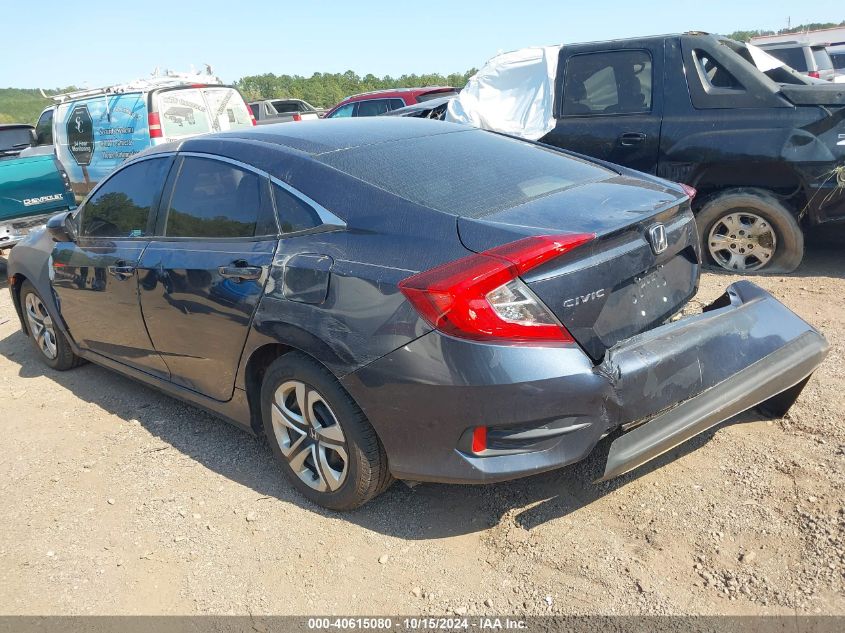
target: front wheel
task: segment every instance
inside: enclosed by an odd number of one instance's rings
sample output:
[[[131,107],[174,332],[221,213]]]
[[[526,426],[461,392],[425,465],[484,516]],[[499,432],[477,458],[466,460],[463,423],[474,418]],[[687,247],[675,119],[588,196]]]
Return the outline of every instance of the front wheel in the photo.
[[[317,504],[333,510],[348,510],[356,508],[384,491],[392,482],[384,449],[365,415],[328,370],[312,359],[298,352],[290,352],[273,362],[265,373],[261,394],[263,423],[266,436],[288,479],[307,498]]]
[[[62,371],[70,369],[78,365],[83,361],[75,355],[63,333],[56,327],[54,320],[41,297],[29,281],[25,281],[22,285],[20,292],[20,299],[30,337],[39,354],[40,359],[51,368]]]
[[[696,216],[705,262],[733,272],[744,274],[762,272],[784,273],[794,271],[802,261],[804,250],[803,233],[794,215],[774,196],[766,191],[753,189],[736,189],[719,194],[708,201]]]

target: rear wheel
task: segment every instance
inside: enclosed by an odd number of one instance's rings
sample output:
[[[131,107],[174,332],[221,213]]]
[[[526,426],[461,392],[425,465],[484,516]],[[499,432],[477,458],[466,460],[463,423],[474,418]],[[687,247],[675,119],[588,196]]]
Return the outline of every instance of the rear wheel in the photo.
[[[41,297],[29,281],[25,281],[21,286],[20,295],[21,304],[25,317],[31,340],[38,351],[40,359],[51,368],[62,371],[70,369],[80,364],[82,360],[73,353],[67,340],[63,334],[56,326]]]
[[[709,200],[696,216],[702,247],[702,254],[706,262],[730,271],[744,274],[760,272],[790,272],[797,268],[803,258],[804,246],[803,233],[794,215],[775,197],[766,191],[754,189],[735,189],[720,194]]]
[[[356,508],[384,491],[393,481],[388,469],[386,454],[374,430],[360,409],[328,370],[312,359],[297,352],[291,352],[276,360],[266,371],[261,391],[263,425],[269,442],[287,477],[302,494],[315,503],[333,510],[347,510]]]

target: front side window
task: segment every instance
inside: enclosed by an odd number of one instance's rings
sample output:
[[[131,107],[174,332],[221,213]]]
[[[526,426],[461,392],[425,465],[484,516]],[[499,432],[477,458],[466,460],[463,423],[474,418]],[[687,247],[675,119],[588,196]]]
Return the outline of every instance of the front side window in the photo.
[[[53,133],[52,128],[54,111],[52,108],[42,113],[36,125],[36,145],[53,145]]]
[[[165,231],[167,237],[226,238],[245,238],[277,232],[275,228],[269,229],[267,206],[264,194],[264,180],[256,174],[225,162],[197,157],[186,157],[181,166],[170,201]]]
[[[170,163],[170,158],[155,158],[132,164],[118,171],[102,185],[84,205],[82,209],[81,234],[88,237],[109,238],[123,238],[142,237],[148,234],[152,223],[157,201],[165,181]]]
[[[563,94],[563,115],[568,116],[591,116],[598,115],[643,113],[651,111],[652,91],[652,68],[651,57],[647,51],[635,50],[582,54],[571,57],[566,63]]]
[[[354,103],[349,103],[339,108],[327,118],[347,118],[353,116],[353,111],[356,104]]]
[[[358,104],[357,117],[365,117],[382,115],[390,109],[390,99],[372,99],[370,100],[360,101]]]

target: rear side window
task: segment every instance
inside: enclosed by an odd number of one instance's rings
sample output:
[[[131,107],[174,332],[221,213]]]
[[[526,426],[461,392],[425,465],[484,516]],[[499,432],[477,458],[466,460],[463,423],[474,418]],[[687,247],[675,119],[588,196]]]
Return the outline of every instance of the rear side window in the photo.
[[[309,229],[319,226],[322,222],[318,214],[312,207],[274,182],[272,187],[276,210],[282,233],[291,233]]]
[[[36,141],[36,145],[53,145],[53,130],[52,130],[54,111],[53,109],[49,109],[41,114],[35,128],[37,140]]]
[[[155,158],[132,164],[118,171],[101,186],[85,204],[82,210],[81,234],[88,237],[117,238],[144,237],[150,231],[157,202],[165,181],[170,163],[170,158]]]
[[[372,145],[326,153],[316,158],[321,161],[366,182],[412,202],[457,216],[481,217],[563,191],[575,185],[607,179],[616,173],[596,164],[529,143],[479,130],[470,129]],[[483,157],[484,169],[474,169],[479,157]]]
[[[167,237],[228,238],[243,238],[276,233],[275,223],[264,193],[265,180],[254,173],[221,161],[187,156],[181,166],[170,201],[165,231]]]
[[[651,111],[652,91],[652,64],[650,54],[643,50],[631,50],[576,55],[567,60],[564,77],[563,114],[570,116],[643,113]]]
[[[840,53],[838,52],[830,55],[832,62],[834,66],[837,70],[845,69],[845,52]]]
[[[803,48],[769,48],[763,49],[768,53],[773,56],[782,61],[787,65],[801,72],[808,72],[808,67]]]
[[[702,77],[713,87],[737,90],[744,90],[743,85],[720,63],[711,57],[706,52],[696,49],[693,53],[694,58],[699,67]]]

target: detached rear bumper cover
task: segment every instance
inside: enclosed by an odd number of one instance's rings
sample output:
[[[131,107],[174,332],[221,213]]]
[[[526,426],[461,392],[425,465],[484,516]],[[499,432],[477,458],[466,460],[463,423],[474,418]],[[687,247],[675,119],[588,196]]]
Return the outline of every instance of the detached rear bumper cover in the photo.
[[[759,405],[768,413],[782,416],[795,401],[807,380],[827,354],[828,345],[824,337],[766,292],[753,284],[743,281],[730,286],[725,294],[702,315],[689,322],[680,322],[676,331],[671,325],[628,342],[618,350],[611,350],[604,365],[618,376],[616,392],[622,420],[627,410],[637,421],[644,418],[637,413],[643,406],[643,396],[677,388],[679,376],[687,376],[694,395],[665,410],[646,417],[649,421],[624,434],[612,443],[602,481],[623,474],[735,415]],[[679,372],[673,379],[666,372]],[[650,357],[655,351],[664,358]]]
[[[505,480],[553,469],[584,459],[603,436],[619,428],[633,428],[612,443],[603,480],[623,474],[734,415],[760,405],[781,416],[794,401],[807,379],[827,354],[827,342],[817,331],[755,284],[743,281],[730,286],[724,295],[703,312],[620,342],[608,351],[601,365],[594,365],[580,349],[500,346],[463,341],[432,332],[345,378],[343,382],[369,418],[384,443],[394,476],[409,479],[473,483]],[[519,436],[544,435],[553,439],[529,450],[477,457],[459,448],[468,428],[481,424]]]

